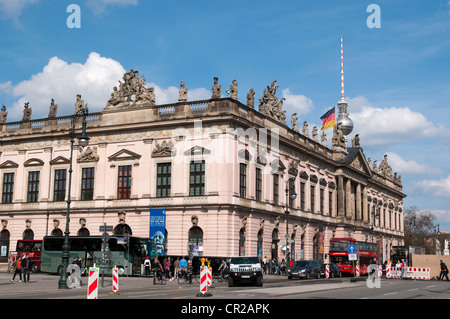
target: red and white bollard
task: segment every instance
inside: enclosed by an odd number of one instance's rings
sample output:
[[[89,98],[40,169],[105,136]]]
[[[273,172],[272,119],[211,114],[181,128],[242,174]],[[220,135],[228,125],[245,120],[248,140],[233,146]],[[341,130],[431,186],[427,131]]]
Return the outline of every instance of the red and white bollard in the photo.
[[[360,267],[358,263],[356,266],[356,277],[360,277]]]
[[[386,266],[386,278],[391,278],[391,265],[389,262]]]
[[[378,275],[380,279],[382,276],[382,265],[379,265],[379,268]]]
[[[207,293],[208,281],[207,277],[208,275],[208,271],[207,267],[201,267],[200,270],[200,291],[202,294],[206,294]]]
[[[88,269],[90,270],[89,271],[88,290],[87,299],[98,299],[98,281],[99,273],[99,269],[100,268],[92,267]]]
[[[119,278],[118,269],[116,266],[112,271],[112,288],[114,293],[117,293],[119,289]]]
[[[326,278],[329,278],[329,272],[330,268],[328,267],[330,267],[327,263],[326,268],[325,274]]]

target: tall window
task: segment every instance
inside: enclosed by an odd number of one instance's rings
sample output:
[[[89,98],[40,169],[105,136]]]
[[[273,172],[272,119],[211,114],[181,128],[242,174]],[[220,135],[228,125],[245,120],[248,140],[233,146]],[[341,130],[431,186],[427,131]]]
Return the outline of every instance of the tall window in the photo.
[[[192,161],[190,164],[190,196],[202,196],[204,195],[205,187],[205,162],[204,160],[200,162],[196,161]]]
[[[133,166],[130,165],[126,166],[119,166],[118,183],[118,198],[121,199],[129,199],[131,196],[131,179],[132,167]]]
[[[55,170],[54,181],[54,196],[53,200],[56,201],[64,201],[65,197],[66,187],[66,169],[62,169],[58,170]]]
[[[12,203],[13,198],[14,182],[14,173],[5,173],[3,176],[3,183],[2,202],[3,204]]]
[[[247,165],[243,163],[240,163],[240,180],[239,178],[240,188],[239,193],[241,198],[245,198],[246,196],[246,177]]]
[[[257,201],[261,201],[262,199],[262,177],[261,170],[260,168],[256,168],[256,181],[255,179],[256,185],[256,199]]]
[[[310,188],[311,192],[310,196],[311,200],[311,212],[315,212],[315,186],[313,185],[312,184]]]
[[[274,204],[278,204],[279,198],[279,175],[277,174],[273,174],[273,200]]]
[[[29,174],[28,183],[27,202],[36,202],[38,201],[39,191],[39,185],[40,171],[30,171]]]
[[[324,189],[322,188],[320,188],[320,212],[323,216],[324,212],[324,204],[325,206],[324,202],[325,198],[324,197]]]
[[[157,180],[156,193],[156,197],[170,197],[171,189],[171,163],[158,163],[157,166]]]
[[[89,168],[83,168],[82,171],[82,175],[81,196],[81,200],[85,201],[94,199],[93,198],[94,188],[94,176],[95,170],[94,166]]]
[[[288,183],[288,191],[289,207],[293,208],[293,205],[294,201],[291,197],[291,196],[294,192],[294,187],[295,179],[291,178],[289,178]]]
[[[301,200],[301,210],[305,211],[305,182],[301,182],[300,184]]]
[[[331,216],[333,213],[333,192],[331,191],[329,191],[329,215]]]

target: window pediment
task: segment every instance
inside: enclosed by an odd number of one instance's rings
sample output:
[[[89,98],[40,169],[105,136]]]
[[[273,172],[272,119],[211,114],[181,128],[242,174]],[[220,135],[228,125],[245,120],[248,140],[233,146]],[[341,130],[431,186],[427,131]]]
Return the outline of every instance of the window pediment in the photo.
[[[10,160],[8,160],[6,161],[1,164],[0,165],[0,169],[11,168],[17,168],[19,165],[16,163]]]
[[[126,149],[123,149],[110,156],[108,158],[109,161],[118,161],[133,160],[137,160],[141,158],[141,155],[138,154],[133,152]]]
[[[24,166],[26,167],[39,166],[43,166],[44,164],[44,162],[40,159],[34,158],[32,158],[24,162]]]

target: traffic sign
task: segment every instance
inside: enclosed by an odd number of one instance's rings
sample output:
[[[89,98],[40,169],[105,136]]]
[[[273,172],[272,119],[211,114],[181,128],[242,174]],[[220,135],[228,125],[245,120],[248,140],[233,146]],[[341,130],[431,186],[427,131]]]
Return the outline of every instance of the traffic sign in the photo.
[[[353,245],[349,245],[348,248],[348,252],[351,254],[355,254],[356,252],[356,247]]]
[[[357,255],[355,254],[350,254],[348,255],[349,261],[356,261],[357,259]]]

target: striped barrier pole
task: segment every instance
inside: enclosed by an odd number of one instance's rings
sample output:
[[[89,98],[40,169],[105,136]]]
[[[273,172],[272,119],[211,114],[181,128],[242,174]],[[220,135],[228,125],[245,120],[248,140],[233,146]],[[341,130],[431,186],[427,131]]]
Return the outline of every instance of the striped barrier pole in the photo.
[[[112,288],[114,293],[117,293],[119,289],[119,281],[118,268],[116,267],[113,268],[112,279]]]
[[[326,278],[329,278],[329,266],[327,263],[326,267],[326,271],[325,274]]]
[[[389,278],[390,280],[391,276],[391,265],[389,262],[386,266],[386,278]]]
[[[382,265],[379,265],[378,274],[379,278],[383,277],[382,276]]]
[[[201,267],[200,270],[200,291],[202,294],[206,294],[207,292],[208,283],[207,278],[207,272],[208,272],[206,267]]]
[[[99,272],[99,268],[94,267],[90,267],[89,270],[88,290],[87,300],[88,299],[98,299],[98,282]]]
[[[356,269],[356,277],[360,277],[360,267],[358,263],[357,262]]]

